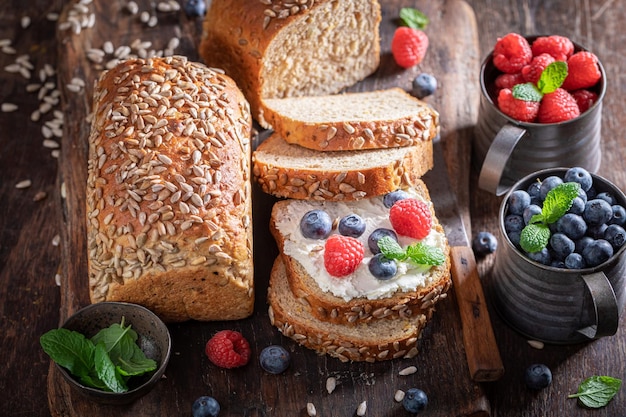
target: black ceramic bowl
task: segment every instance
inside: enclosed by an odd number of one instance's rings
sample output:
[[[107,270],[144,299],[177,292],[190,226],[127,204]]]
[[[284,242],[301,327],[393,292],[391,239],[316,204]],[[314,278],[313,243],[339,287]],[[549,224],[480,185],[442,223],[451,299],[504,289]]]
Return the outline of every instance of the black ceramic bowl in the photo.
[[[161,319],[147,308],[136,304],[117,302],[100,302],[88,306],[76,312],[61,326],[66,329],[76,331],[90,338],[101,330],[115,323],[120,323],[123,316],[125,325],[131,325],[138,336],[137,343],[147,357],[157,362],[157,370],[142,376],[137,376],[129,381],[129,391],[122,393],[107,392],[81,384],[69,371],[55,363],[57,368],[71,387],[84,396],[93,401],[103,404],[127,404],[132,402],[149,392],[162,376],[167,366],[171,351],[171,338],[166,325]]]

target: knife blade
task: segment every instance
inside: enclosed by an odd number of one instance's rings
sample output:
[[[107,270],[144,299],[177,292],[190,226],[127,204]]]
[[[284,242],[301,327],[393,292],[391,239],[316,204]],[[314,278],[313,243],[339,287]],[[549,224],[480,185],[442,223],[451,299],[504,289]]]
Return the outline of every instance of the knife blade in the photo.
[[[424,176],[424,180],[429,188],[436,215],[444,229],[450,246],[451,268],[452,279],[461,318],[463,339],[470,375],[473,380],[479,382],[494,381],[499,379],[505,372],[493,330],[475,259],[457,203],[456,196],[451,187],[446,162],[444,156],[440,137],[433,139],[434,168]]]

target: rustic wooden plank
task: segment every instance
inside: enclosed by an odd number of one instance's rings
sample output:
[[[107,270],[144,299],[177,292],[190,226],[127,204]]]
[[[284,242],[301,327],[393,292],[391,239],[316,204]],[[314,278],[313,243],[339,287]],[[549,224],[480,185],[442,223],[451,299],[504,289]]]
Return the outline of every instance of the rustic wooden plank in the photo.
[[[56,416],[170,415],[184,413],[198,395],[209,394],[219,399],[224,415],[266,415],[283,416],[304,415],[306,402],[314,402],[319,415],[353,415],[359,403],[368,401],[368,415],[382,415],[402,407],[393,401],[395,390],[419,386],[429,394],[431,415],[488,415],[489,407],[481,386],[471,381],[465,360],[458,312],[453,294],[441,304],[420,345],[421,352],[416,359],[373,364],[344,364],[332,358],[320,357],[283,338],[269,323],[265,298],[270,262],[277,254],[267,228],[269,209],[273,200],[255,187],[254,195],[256,231],[255,241],[257,303],[253,317],[233,323],[186,323],[170,325],[174,342],[174,353],[164,379],[149,395],[124,409],[94,405],[77,396],[60,378],[55,368],[51,367],[49,377],[49,397],[51,412]],[[70,195],[63,210],[67,213],[63,237],[67,243],[63,259],[80,259],[65,265],[61,297],[61,316],[66,317],[81,306],[88,304],[84,220],[84,189],[86,170],[88,123],[84,121],[90,105],[91,83],[99,72],[86,59],[85,48],[99,47],[108,39],[116,46],[128,44],[138,37],[151,40],[156,48],[165,44],[175,32],[183,37],[183,46],[176,51],[194,58],[198,36],[197,25],[186,20],[183,15],[171,16],[155,30],[148,30],[120,9],[121,5],[102,1],[94,1],[98,17],[96,27],[76,35],[60,32],[59,79],[66,84],[76,75],[89,81],[83,97],[65,91],[63,95],[67,121],[61,175]],[[408,89],[417,70],[428,70],[452,84],[460,74],[462,79],[472,76],[461,71],[473,71],[472,66],[451,66],[450,59],[474,60],[477,52],[474,18],[469,7],[461,1],[421,2],[417,5],[432,18],[429,33],[433,40],[427,60],[419,68],[400,72],[388,51],[400,6],[416,6],[409,1],[384,2],[384,18],[381,29],[382,34],[383,60],[381,67],[374,76],[353,88],[370,89],[398,85]],[[279,376],[266,375],[255,362],[239,370],[221,370],[209,364],[203,353],[204,344],[214,332],[224,328],[236,328],[249,339],[255,352],[272,343],[282,344],[292,351],[293,365],[286,374]],[[432,103],[445,105],[447,109],[462,108],[474,98],[471,89],[461,89],[458,94],[448,96],[438,92]],[[471,122],[473,108],[469,105],[466,110],[445,119],[444,133],[454,137],[457,128]],[[325,392],[325,378],[332,375],[339,379],[339,386],[331,396]],[[418,373],[403,377],[398,376],[399,370],[410,365],[417,365]],[[467,39],[460,47],[454,39]],[[138,2],[140,9],[145,7],[147,2]]]

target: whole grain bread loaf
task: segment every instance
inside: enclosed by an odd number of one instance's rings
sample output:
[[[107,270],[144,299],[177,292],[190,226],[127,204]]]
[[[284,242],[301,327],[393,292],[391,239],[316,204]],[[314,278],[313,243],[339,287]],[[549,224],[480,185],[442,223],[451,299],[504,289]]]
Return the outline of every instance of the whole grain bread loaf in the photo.
[[[262,126],[266,127],[263,112],[263,99],[334,94],[375,72],[380,62],[379,24],[382,17],[378,0],[213,0],[205,16],[199,54],[207,65],[222,68],[238,83],[250,103],[253,116]]]
[[[433,154],[432,141],[418,141],[411,146],[378,149],[326,152],[312,150],[298,145],[287,143],[278,133],[274,133],[258,145],[252,156],[254,177],[264,192],[282,198],[321,200],[356,200],[372,196],[381,195],[399,188],[409,187],[417,183],[420,179],[433,165]]]
[[[380,320],[369,322],[362,322],[349,326],[322,321],[311,315],[307,305],[293,295],[289,286],[282,257],[278,256],[274,264],[270,277],[268,292],[269,313],[270,321],[283,335],[292,339],[301,345],[322,354],[326,354],[344,362],[353,361],[373,362],[401,358],[412,358],[418,354],[417,343],[427,322],[426,316],[422,315],[409,318],[399,317],[389,320]]]
[[[310,97],[296,97],[265,100],[265,117],[270,126],[289,143],[294,143],[311,149],[325,151],[371,149],[414,145],[419,141],[430,141],[439,133],[438,113],[424,102],[412,96],[400,88],[391,88],[384,90]]]
[[[250,159],[252,122],[248,103],[232,79],[219,72],[180,57],[127,60],[101,75],[95,89],[93,122],[89,139],[88,178],[86,192],[89,286],[91,301],[123,301],[141,304],[151,309],[166,321],[240,319],[252,314],[254,298],[252,248]]]
[[[287,200],[278,201],[273,206],[270,223],[270,230],[277,243],[291,291],[307,313],[319,320],[336,324],[351,325],[383,319],[411,318],[423,316],[430,318],[437,302],[445,297],[451,285],[450,272],[449,249],[445,234],[437,219],[425,184],[421,181],[412,189],[404,189],[413,198],[421,198],[430,205],[433,221],[431,233],[422,242],[442,249],[446,261],[436,266],[416,267],[408,264],[404,277],[399,275],[390,280],[380,281],[369,272],[367,264],[373,255],[368,247],[368,236],[378,228],[392,228],[388,218],[389,209],[384,206],[382,196],[350,202]],[[365,249],[365,258],[355,273],[343,278],[330,277],[324,270],[323,261],[324,240],[317,240],[304,237],[300,231],[299,224],[304,214],[311,210],[323,210],[328,213],[335,226],[332,233],[337,233],[336,226],[342,217],[353,214],[360,216],[367,225],[363,234],[358,237]],[[403,247],[416,242],[414,240],[400,236],[400,241]]]

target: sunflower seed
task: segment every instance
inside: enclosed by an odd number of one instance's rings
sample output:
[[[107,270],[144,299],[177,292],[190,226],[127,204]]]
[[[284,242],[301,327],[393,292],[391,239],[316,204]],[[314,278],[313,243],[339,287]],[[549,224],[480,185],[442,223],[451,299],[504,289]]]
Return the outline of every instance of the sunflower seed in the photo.
[[[19,182],[15,184],[15,188],[20,189],[24,189],[29,187],[32,185],[32,181],[30,179],[26,179],[26,180],[19,181]]]

